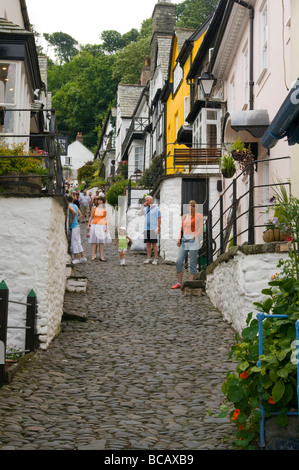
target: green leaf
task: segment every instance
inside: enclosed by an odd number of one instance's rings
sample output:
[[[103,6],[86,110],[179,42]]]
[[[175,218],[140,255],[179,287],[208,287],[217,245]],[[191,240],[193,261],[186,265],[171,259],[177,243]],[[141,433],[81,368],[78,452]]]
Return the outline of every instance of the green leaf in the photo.
[[[263,307],[263,311],[267,313],[269,313],[271,308],[272,308],[273,302],[272,298],[269,298],[265,300],[262,305]]]
[[[255,325],[250,325],[250,326],[242,330],[242,336],[245,341],[253,340],[252,339],[256,337],[258,332],[258,325],[254,324]]]
[[[272,396],[275,403],[277,403],[282,397],[285,391],[285,387],[284,383],[282,379],[280,379],[274,386],[272,390]]]

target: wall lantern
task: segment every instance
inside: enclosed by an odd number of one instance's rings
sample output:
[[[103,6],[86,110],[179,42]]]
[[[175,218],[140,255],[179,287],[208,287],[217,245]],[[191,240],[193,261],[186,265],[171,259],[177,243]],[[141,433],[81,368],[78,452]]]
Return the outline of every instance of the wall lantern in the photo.
[[[207,99],[211,96],[213,88],[216,84],[217,83],[217,79],[215,79],[214,75],[209,72],[205,72],[198,78],[199,85],[203,93],[205,99]]]

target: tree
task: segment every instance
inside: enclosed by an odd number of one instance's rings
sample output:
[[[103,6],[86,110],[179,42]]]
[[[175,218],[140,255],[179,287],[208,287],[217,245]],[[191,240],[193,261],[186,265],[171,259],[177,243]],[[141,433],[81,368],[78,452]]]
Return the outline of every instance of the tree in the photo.
[[[56,32],[52,34],[44,33],[43,35],[46,40],[54,49],[55,54],[60,62],[60,63],[64,63],[69,62],[77,55],[79,51],[75,46],[78,45],[78,41],[77,41],[69,35],[65,33],[60,32]]]
[[[181,3],[176,5],[176,18],[177,16],[176,26],[185,28],[196,29],[203,23],[204,23],[209,16],[217,7],[219,0],[186,0]]]
[[[135,84],[139,82],[141,71],[144,64],[144,60],[146,56],[150,54],[150,43],[149,39],[145,37],[136,42],[132,42],[121,51],[117,55],[115,64],[113,68],[113,77],[120,82],[124,84]]]
[[[53,93],[53,105],[56,109],[58,130],[70,133],[70,141],[75,140],[77,132],[80,131],[84,134],[84,145],[91,149],[97,145],[98,140],[96,127],[98,126],[101,117],[115,97],[117,88],[117,82],[112,76],[112,67],[115,60],[115,56],[102,53],[95,56],[86,51],[81,51],[72,61],[61,66],[52,67],[48,77],[49,89],[55,89],[55,93]]]

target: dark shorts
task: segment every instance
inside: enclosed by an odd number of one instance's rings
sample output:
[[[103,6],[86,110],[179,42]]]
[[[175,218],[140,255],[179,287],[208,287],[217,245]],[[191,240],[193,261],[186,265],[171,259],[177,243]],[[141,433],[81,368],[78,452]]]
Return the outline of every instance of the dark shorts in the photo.
[[[157,243],[158,241],[158,236],[155,232],[151,230],[146,230],[148,231],[144,231],[144,243]]]

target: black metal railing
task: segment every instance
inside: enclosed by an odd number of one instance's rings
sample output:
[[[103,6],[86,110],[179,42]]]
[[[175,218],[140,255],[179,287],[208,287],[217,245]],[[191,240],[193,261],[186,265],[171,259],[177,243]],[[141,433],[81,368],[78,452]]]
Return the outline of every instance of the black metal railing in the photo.
[[[266,228],[267,222],[263,221],[259,224],[259,219],[263,217],[269,207],[270,190],[274,187],[284,186],[290,189],[290,183],[279,181],[275,183],[267,184],[255,184],[257,166],[260,168],[264,164],[272,163],[276,161],[290,160],[290,156],[254,161],[236,177],[224,191],[208,214],[205,226],[207,237],[207,265],[211,264],[215,259],[225,252],[228,246],[235,246],[241,242],[250,245],[256,244],[257,231],[261,231]],[[244,176],[248,176],[248,189],[238,195],[238,183]],[[230,199],[231,203],[225,207],[224,203]],[[213,249],[212,244],[216,242],[216,249]],[[264,199],[267,192],[267,200]]]
[[[19,142],[21,138],[37,141],[39,138],[42,143],[44,152],[37,156],[35,156],[44,160],[44,165],[47,170],[47,174],[41,176],[45,182],[46,181],[44,192],[51,195],[63,195],[64,191],[63,176],[63,170],[61,162],[61,158],[57,127],[55,109],[49,109],[36,110],[32,109],[10,109],[2,108],[2,112],[29,112],[32,114],[42,114],[47,113],[49,117],[49,131],[33,134],[22,134],[0,133],[0,141],[2,140],[6,142],[10,139],[18,139]],[[11,186],[16,184],[14,175],[2,175],[0,178],[0,186],[4,179],[5,181],[5,185]],[[1,165],[1,159],[8,158],[19,158],[26,159],[35,157],[29,155],[4,155],[0,157],[0,167]],[[31,175],[31,179],[40,178],[41,175]],[[19,184],[30,186],[35,184],[23,182]],[[24,175],[18,175],[21,180],[27,177]],[[44,118],[40,118],[41,123]]]
[[[128,145],[133,138],[138,139],[136,138],[142,139],[144,131],[145,131],[149,123],[149,119],[147,118],[134,118],[131,123],[126,136],[122,145],[122,158],[124,158],[128,148]]]
[[[18,329],[25,330],[24,350],[18,350],[18,354],[27,354],[30,352],[34,352],[36,348],[36,331],[35,326],[37,311],[37,298],[35,293],[32,289],[28,294],[26,302],[20,302],[9,299],[9,290],[4,280],[0,284],[0,387],[6,383],[6,364],[7,333],[8,329]],[[8,326],[8,316],[9,304],[18,304],[26,307],[26,314],[24,324],[24,326]]]

